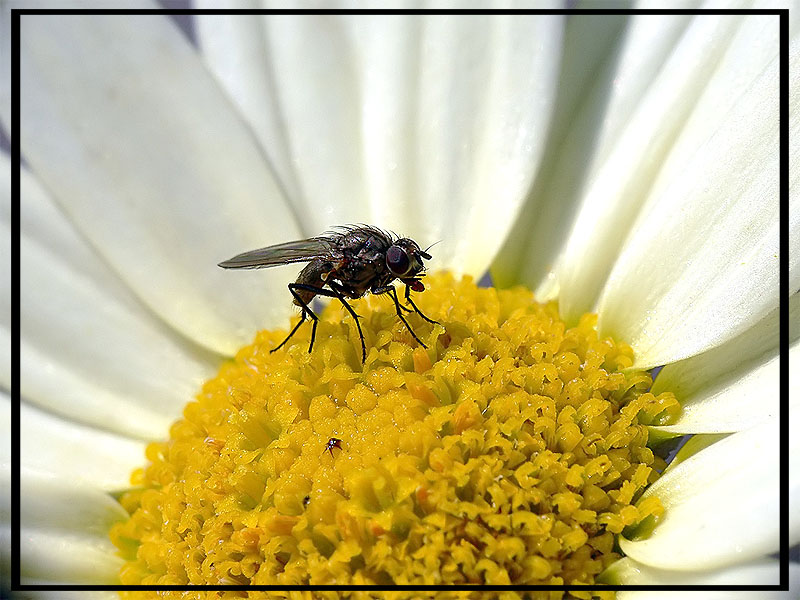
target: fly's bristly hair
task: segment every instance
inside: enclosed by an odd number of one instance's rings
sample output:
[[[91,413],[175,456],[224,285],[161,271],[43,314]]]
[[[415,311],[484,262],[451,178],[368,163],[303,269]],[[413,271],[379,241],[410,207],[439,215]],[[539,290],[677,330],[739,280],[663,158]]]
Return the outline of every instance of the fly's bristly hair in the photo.
[[[338,236],[358,230],[368,231],[394,241],[400,238],[397,234],[389,230],[382,229],[373,225],[362,223],[351,224],[332,226],[330,231],[325,232],[319,237],[334,236]]]

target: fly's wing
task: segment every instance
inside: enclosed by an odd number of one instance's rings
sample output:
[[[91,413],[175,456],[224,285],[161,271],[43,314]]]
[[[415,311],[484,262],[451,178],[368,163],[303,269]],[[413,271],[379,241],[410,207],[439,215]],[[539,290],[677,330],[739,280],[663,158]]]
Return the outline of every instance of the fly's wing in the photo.
[[[250,268],[261,268],[300,262],[307,262],[321,256],[328,255],[333,245],[330,239],[322,237],[317,237],[304,240],[294,241],[275,245],[242,253],[228,260],[221,262],[219,266],[227,269]]]

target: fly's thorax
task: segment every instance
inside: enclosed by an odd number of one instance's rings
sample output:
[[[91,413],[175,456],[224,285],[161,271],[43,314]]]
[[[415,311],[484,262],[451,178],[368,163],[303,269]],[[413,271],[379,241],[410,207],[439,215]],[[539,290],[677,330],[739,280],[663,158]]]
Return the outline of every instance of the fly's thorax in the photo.
[[[345,262],[336,273],[336,277],[343,289],[347,290],[349,297],[354,298],[359,298],[375,287],[384,285],[393,280],[394,276],[387,271],[382,254],[377,257],[367,260],[360,258],[353,258]]]
[[[371,227],[358,227],[351,230],[341,237],[337,245],[338,250],[352,258],[356,258],[364,261],[373,260],[383,256],[392,242],[391,238],[384,232]]]

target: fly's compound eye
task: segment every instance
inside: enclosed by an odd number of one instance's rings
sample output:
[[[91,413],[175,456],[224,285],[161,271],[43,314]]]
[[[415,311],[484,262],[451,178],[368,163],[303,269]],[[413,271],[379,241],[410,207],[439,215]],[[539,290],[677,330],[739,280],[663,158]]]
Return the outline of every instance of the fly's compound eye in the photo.
[[[397,276],[402,276],[409,272],[410,266],[410,260],[406,251],[402,248],[396,245],[391,245],[387,251],[386,256],[387,267]]]

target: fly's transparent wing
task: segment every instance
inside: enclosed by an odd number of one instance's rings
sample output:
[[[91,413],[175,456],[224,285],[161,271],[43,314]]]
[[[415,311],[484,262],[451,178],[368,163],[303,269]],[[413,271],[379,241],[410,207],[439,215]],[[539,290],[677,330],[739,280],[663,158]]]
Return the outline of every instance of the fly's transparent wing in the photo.
[[[332,246],[332,240],[322,237],[317,237],[304,240],[294,241],[275,245],[242,253],[228,260],[221,262],[219,266],[227,269],[250,268],[261,268],[300,262],[306,262],[330,253]]]

